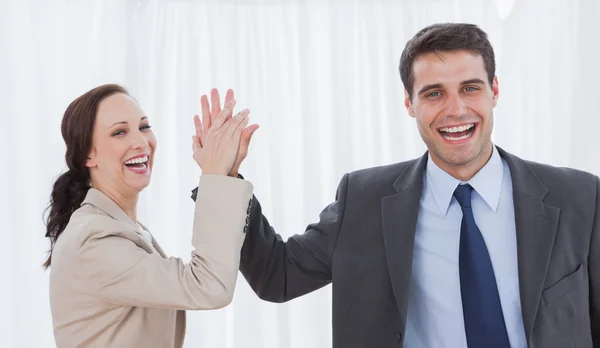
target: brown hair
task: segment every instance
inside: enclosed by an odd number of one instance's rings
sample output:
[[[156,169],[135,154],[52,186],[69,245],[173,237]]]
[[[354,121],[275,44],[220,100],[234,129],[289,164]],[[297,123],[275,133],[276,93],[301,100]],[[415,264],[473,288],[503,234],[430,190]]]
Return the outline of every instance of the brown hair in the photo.
[[[399,68],[401,79],[410,98],[412,99],[414,80],[412,66],[415,59],[420,56],[429,53],[444,52],[460,50],[466,50],[482,56],[487,74],[490,86],[492,85],[495,74],[495,55],[491,44],[486,33],[477,26],[473,24],[459,23],[446,23],[444,24],[433,24],[421,30],[411,39],[407,43],[401,55]]]
[[[87,92],[76,99],[69,105],[64,114],[61,127],[62,136],[66,145],[66,151],[65,158],[68,170],[57,178],[54,184],[50,199],[49,212],[46,222],[46,237],[50,239],[51,246],[48,257],[43,266],[47,268],[51,265],[52,251],[57,239],[66,227],[73,213],[82,203],[90,187],[90,174],[86,164],[88,156],[91,150],[97,112],[99,105],[105,98],[118,93],[128,94],[125,88],[114,84],[107,84],[95,88]]]

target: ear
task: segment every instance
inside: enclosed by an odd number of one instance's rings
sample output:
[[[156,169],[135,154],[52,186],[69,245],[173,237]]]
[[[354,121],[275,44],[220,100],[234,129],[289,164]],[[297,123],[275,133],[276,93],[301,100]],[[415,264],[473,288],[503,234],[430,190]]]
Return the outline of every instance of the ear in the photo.
[[[404,89],[405,100],[404,101],[405,106],[410,116],[414,118],[414,111],[412,105],[411,99],[406,89]]]
[[[495,76],[491,87],[493,94],[493,107],[496,107],[499,95],[499,89],[498,80],[497,76]]]
[[[94,149],[92,149],[88,155],[86,163],[85,162],[86,167],[91,168],[97,167],[96,158],[96,150]]]

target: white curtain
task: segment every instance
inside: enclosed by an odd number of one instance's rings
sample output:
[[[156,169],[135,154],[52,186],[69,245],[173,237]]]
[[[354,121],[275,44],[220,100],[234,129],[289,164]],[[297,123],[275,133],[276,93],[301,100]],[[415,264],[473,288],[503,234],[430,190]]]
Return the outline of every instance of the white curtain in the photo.
[[[489,0],[339,1],[195,0],[181,1],[67,0],[1,0],[0,5],[0,229],[0,335],[3,347],[54,347],[48,299],[47,273],[41,267],[48,247],[42,217],[54,178],[65,169],[60,123],[65,108],[77,96],[97,85],[116,82],[127,87],[149,116],[159,141],[152,185],[143,193],[139,214],[168,253],[189,260],[193,202],[188,198],[200,172],[191,157],[192,116],[199,111],[199,97],[214,87],[235,89],[239,107],[251,108],[251,121],[260,124],[241,172],[252,182],[266,215],[284,238],[304,231],[306,224],[315,221],[321,209],[333,199],[338,181],[346,171],[418,157],[425,150],[414,123],[403,108],[403,90],[397,67],[404,44],[418,29],[436,22],[474,22],[487,31],[496,50],[501,99],[495,113],[495,143],[527,159],[580,168],[600,175],[600,99],[597,92],[600,79],[600,2],[588,0]],[[186,347],[306,348],[331,346],[331,297],[330,286],[285,304],[271,304],[258,299],[240,274],[233,304],[220,311],[188,312]]]

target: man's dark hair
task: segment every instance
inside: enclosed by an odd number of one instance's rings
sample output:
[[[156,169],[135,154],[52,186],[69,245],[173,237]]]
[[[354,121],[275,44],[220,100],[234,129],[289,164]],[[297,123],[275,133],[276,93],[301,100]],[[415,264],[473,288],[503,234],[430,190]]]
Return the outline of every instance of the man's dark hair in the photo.
[[[482,56],[485,68],[487,73],[490,86],[492,85],[495,74],[495,57],[493,49],[486,33],[477,26],[473,24],[461,23],[446,23],[444,24],[433,24],[421,30],[411,39],[407,43],[401,55],[399,69],[402,81],[411,99],[412,99],[414,83],[413,68],[413,63],[416,58],[424,54],[462,50],[468,51]]]

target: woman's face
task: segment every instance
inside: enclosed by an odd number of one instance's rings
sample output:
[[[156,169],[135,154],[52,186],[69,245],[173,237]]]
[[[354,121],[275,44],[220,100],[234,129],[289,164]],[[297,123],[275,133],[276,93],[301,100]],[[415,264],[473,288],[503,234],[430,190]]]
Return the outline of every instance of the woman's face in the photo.
[[[99,105],[94,130],[92,147],[86,164],[89,169],[93,187],[99,188],[122,195],[138,193],[150,183],[154,154],[157,142],[147,118],[136,101],[126,94],[118,93],[104,99]]]

